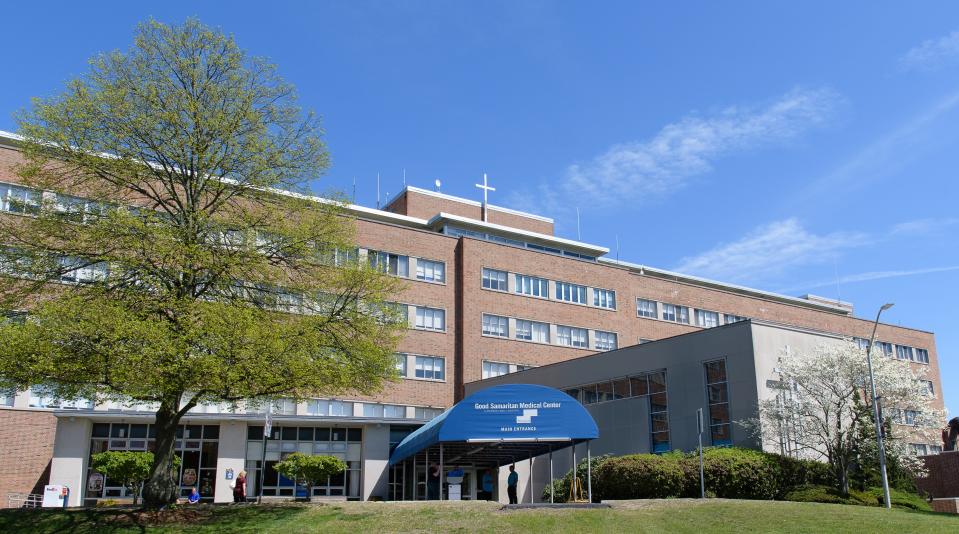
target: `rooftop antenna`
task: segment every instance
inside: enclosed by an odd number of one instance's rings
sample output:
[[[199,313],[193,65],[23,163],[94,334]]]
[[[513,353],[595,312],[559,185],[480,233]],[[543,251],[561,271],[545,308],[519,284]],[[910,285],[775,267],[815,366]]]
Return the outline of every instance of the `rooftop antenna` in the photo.
[[[482,185],[476,183],[475,186],[483,190],[484,198],[483,196],[482,213],[484,222],[488,222],[488,195],[489,191],[495,191],[495,188],[488,186],[488,178],[486,172],[483,175],[484,180]]]
[[[615,235],[616,249],[616,259],[618,263],[620,259],[619,253],[620,255],[620,246],[618,234]]]
[[[578,205],[576,208],[577,231],[577,240],[581,241],[580,220],[580,211]]]
[[[441,184],[441,180],[437,178],[434,182],[436,192],[440,192]]]
[[[377,197],[376,208],[380,210],[380,175],[381,174],[377,173],[376,183],[377,187]]]
[[[407,169],[403,168],[403,185],[404,189],[405,189],[407,185],[406,180],[406,170]]]
[[[837,303],[837,305],[841,305],[842,301],[841,300],[840,283],[840,279],[838,273],[838,259],[834,257],[834,271],[836,279]]]
[[[356,202],[356,178],[357,177],[353,176],[352,201],[354,205]]]

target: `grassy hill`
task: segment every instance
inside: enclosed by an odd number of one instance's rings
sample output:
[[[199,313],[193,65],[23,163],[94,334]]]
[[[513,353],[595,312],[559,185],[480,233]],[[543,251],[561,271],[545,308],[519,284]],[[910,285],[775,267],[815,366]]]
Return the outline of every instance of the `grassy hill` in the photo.
[[[617,503],[611,510],[527,510],[501,511],[499,505],[490,503],[347,503],[320,505],[301,504],[182,507],[159,515],[121,510],[0,510],[0,532],[65,532],[76,533],[174,532],[193,533],[234,532],[280,533],[295,532],[341,532],[353,534],[364,532],[674,532],[777,532],[922,533],[959,532],[959,516],[902,510],[828,504],[769,501],[707,500],[671,499]]]

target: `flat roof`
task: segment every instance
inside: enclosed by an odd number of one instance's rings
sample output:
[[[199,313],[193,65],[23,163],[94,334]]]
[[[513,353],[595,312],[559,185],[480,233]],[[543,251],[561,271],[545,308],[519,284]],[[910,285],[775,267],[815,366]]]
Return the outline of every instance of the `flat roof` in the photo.
[[[384,204],[384,208],[390,206],[404,194],[410,192],[416,193],[452,201],[477,207],[482,207],[482,203],[474,200],[416,187],[407,184],[402,190],[393,196]],[[487,204],[487,209],[520,216],[544,222],[555,223],[552,218],[517,210],[491,204]]]

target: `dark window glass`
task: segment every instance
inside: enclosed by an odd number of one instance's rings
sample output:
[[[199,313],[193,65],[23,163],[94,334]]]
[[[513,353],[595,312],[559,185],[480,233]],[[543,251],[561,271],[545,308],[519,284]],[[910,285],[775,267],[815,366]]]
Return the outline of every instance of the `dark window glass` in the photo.
[[[581,393],[580,388],[572,388],[565,390],[565,393],[571,397],[578,402],[582,402]]]
[[[145,438],[147,435],[147,424],[134,424],[130,426],[130,438]]]
[[[331,431],[331,441],[346,441],[346,433],[345,429],[337,428],[332,428]]]
[[[709,384],[726,381],[725,361],[721,360],[705,363],[707,382]]]
[[[203,427],[203,439],[219,439],[219,431],[220,429],[219,425],[207,425]]]
[[[178,439],[183,437],[183,433],[184,427],[181,425],[177,427],[176,432],[176,438],[178,438]]]
[[[648,387],[646,374],[641,376],[630,377],[631,389],[632,396],[643,396],[648,394]]]
[[[313,441],[314,437],[314,427],[300,427],[298,431],[298,439],[301,441]]]
[[[201,452],[201,462],[204,467],[215,467],[217,462],[217,457],[218,443],[210,441],[206,441],[202,443]]]
[[[187,425],[185,428],[186,433],[183,438],[190,439],[200,439],[202,435],[202,426],[198,425]]]
[[[330,428],[315,428],[315,441],[329,441],[330,435]]]
[[[598,383],[596,386],[597,394],[597,402],[602,402],[606,401],[613,400],[613,389],[612,382],[608,381]]]
[[[630,396],[630,386],[629,379],[623,378],[615,380],[613,383],[614,398],[619,399],[626,398]]]
[[[156,429],[155,425],[149,425],[148,430],[148,437],[151,438],[155,438],[156,436]]]
[[[650,395],[649,396],[650,408],[650,412],[653,413],[665,411],[667,410],[667,397],[666,393],[655,393]]]
[[[297,427],[282,427],[282,440],[297,440]]]
[[[714,404],[709,406],[709,411],[710,425],[715,425],[729,423],[730,419],[729,418],[728,403],[724,403],[720,404]]]
[[[711,426],[711,438],[713,446],[731,445],[732,443],[730,432],[730,424]]]
[[[666,374],[663,370],[659,372],[649,373],[649,392],[653,393],[666,392]]]
[[[348,441],[353,442],[362,442],[362,429],[358,428],[352,428],[348,430]]]
[[[668,424],[668,415],[665,413],[655,413],[657,414],[652,414],[651,418],[652,432],[655,433],[664,432],[668,432],[669,429]]]
[[[277,462],[275,461],[266,461],[266,468],[264,478],[264,486],[277,486],[279,478],[278,473],[274,469],[274,467]]]
[[[94,423],[92,430],[92,437],[99,438],[109,437],[110,427],[109,423]]]
[[[598,396],[597,398],[596,385],[594,384],[588,386],[584,386],[581,388],[583,393],[583,404],[591,404],[597,402]]]
[[[262,426],[248,426],[247,431],[247,440],[262,440],[264,427]]]
[[[722,403],[728,401],[726,383],[716,384],[707,386],[708,395],[710,403]]]
[[[123,424],[114,423],[111,427],[110,437],[117,438],[125,438],[129,437],[129,425]]]
[[[669,436],[668,432],[664,432],[660,433],[653,433],[651,438],[652,444],[652,452],[656,453],[660,453],[669,452],[670,448],[669,440]]]

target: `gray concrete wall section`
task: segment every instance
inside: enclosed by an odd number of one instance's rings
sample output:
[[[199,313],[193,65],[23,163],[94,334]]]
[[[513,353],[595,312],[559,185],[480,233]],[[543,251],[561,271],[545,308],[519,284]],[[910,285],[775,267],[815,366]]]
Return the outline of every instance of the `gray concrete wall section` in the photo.
[[[741,322],[634,346],[466,384],[466,394],[494,385],[510,383],[535,383],[562,389],[666,368],[671,448],[691,450],[697,447],[698,439],[695,415],[698,408],[707,408],[703,362],[726,359],[731,421],[754,417],[758,396],[757,372],[753,354],[752,327],[749,322]],[[620,454],[650,451],[648,399],[641,398],[617,400],[587,405],[600,429],[600,438],[594,445],[593,452]],[[738,446],[757,447],[759,442],[741,427],[734,424],[732,430],[733,443]],[[703,442],[709,446],[708,434]]]

